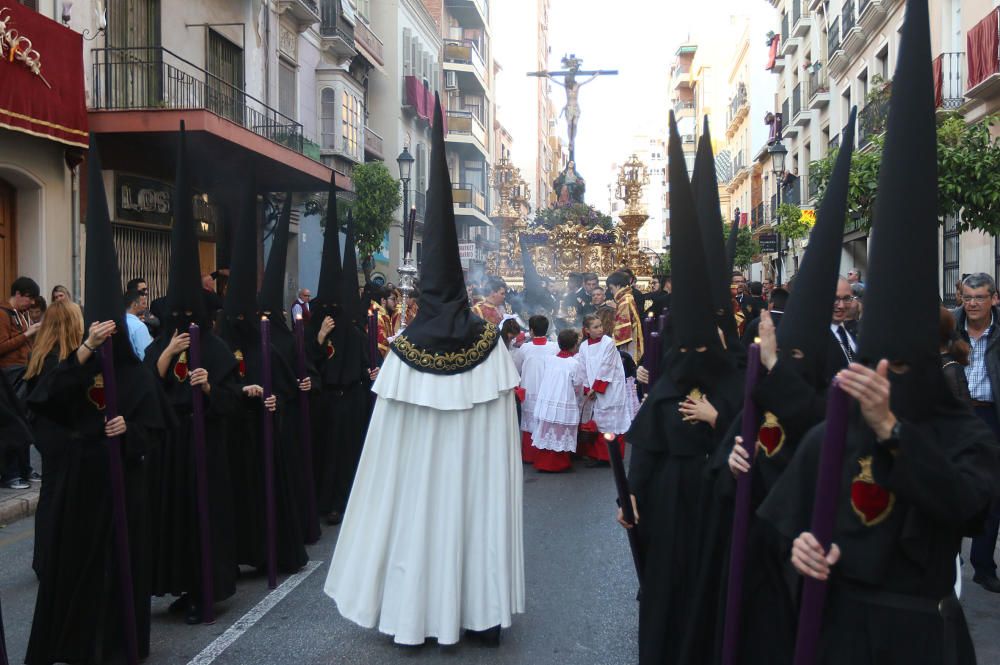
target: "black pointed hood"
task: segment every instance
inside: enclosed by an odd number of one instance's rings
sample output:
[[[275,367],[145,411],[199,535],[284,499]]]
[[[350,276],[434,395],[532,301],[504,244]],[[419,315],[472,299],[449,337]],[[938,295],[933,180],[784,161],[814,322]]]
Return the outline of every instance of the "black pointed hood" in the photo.
[[[726,258],[728,269],[726,275],[726,279],[731,283],[732,273],[734,269],[740,228],[740,219],[734,219],[730,226],[729,233],[726,245]]]
[[[776,332],[778,346],[783,358],[789,359],[794,367],[800,368],[811,383],[823,382],[828,347],[831,305],[837,286],[849,187],[850,164],[853,151],[856,108],[851,113],[829,182],[826,188],[801,266],[795,276],[795,284]]]
[[[256,194],[254,187],[250,186],[240,192],[237,204],[238,216],[234,219],[229,281],[223,308],[226,318],[236,318],[242,315],[245,320],[254,320],[257,314],[257,237]]]
[[[737,327],[731,304],[731,270],[728,265],[725,241],[723,235],[722,218],[715,163],[707,115],[705,116],[703,131],[699,141],[691,186],[694,194],[704,252],[709,274],[712,302],[717,323],[728,339],[735,340],[737,336]]]
[[[670,118],[670,138],[668,152],[671,234],[671,273],[673,285],[671,303],[674,344],[676,348],[692,348],[719,343],[712,303],[709,278],[695,204],[689,180],[680,137],[672,112]]]
[[[520,244],[524,278],[524,290],[522,295],[523,305],[529,313],[538,313],[535,311],[541,309],[547,314],[551,314],[555,306],[554,298],[545,287],[534,263],[532,254],[525,241],[521,237]]]
[[[468,371],[484,361],[500,338],[497,328],[471,313],[459,253],[451,185],[446,158],[440,98],[436,98],[435,106],[429,184],[426,207],[420,292],[418,313],[402,334],[395,339],[392,349],[402,360],[417,370],[439,374],[453,374]]]
[[[274,231],[259,296],[260,311],[268,314],[273,322],[282,322],[287,326],[289,322],[285,320],[284,311],[285,277],[291,212],[292,196],[290,192],[285,194],[285,200]]]
[[[349,210],[348,218],[342,275],[340,283],[340,292],[339,303],[346,313],[356,325],[363,326],[367,319],[368,302],[362,303],[359,294],[360,285],[358,277],[358,267],[357,254],[355,245],[356,239],[354,231],[353,213]]]
[[[96,321],[115,321],[117,329],[113,344],[116,364],[124,363],[138,364],[139,360],[133,351],[125,323],[124,308],[121,296],[121,279],[102,174],[100,154],[95,136],[91,135],[88,157],[88,184],[86,222],[86,252],[84,309],[85,331]]]
[[[189,323],[196,322],[203,328],[210,325],[202,291],[198,241],[193,213],[193,191],[190,183],[186,153],[186,135],[184,122],[181,120],[178,141],[173,201],[174,217],[171,235],[171,248],[167,297],[168,320],[163,329],[168,338],[174,329],[186,330]]]
[[[340,228],[337,208],[336,185],[336,173],[333,172],[328,190],[328,197],[326,211],[326,220],[318,286],[311,307],[320,310],[327,310],[326,314],[331,314],[335,305],[339,302],[342,277],[342,263],[340,247]],[[313,319],[322,319],[314,315]]]
[[[859,343],[859,360],[871,365],[883,358],[913,365],[938,364],[939,295],[938,291],[937,149],[934,90],[927,0],[907,0],[897,68],[893,81],[870,241],[868,275],[864,300],[864,315]]]

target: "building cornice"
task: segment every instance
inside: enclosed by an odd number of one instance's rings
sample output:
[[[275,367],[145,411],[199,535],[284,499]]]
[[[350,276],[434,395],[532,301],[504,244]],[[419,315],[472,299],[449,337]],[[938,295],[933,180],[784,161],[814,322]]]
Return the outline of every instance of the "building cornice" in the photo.
[[[443,45],[443,41],[437,24],[429,13],[426,8],[420,0],[401,0],[400,7],[407,9],[416,22],[420,24],[427,34],[432,36],[432,41],[439,46]]]

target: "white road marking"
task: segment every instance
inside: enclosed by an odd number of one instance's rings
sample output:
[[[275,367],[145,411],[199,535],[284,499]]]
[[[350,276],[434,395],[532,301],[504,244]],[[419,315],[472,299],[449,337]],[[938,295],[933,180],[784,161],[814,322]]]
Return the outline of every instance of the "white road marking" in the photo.
[[[252,608],[190,661],[187,665],[210,665],[230,646],[248,630],[252,627],[321,565],[321,561],[309,561],[304,568],[287,579]]]

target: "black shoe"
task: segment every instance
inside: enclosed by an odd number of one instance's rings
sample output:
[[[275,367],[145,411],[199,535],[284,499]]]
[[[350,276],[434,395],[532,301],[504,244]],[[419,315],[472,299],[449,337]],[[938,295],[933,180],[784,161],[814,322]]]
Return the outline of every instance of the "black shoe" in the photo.
[[[973,575],[973,581],[978,584],[986,590],[993,593],[1000,593],[1000,581],[995,574],[977,573]]]
[[[13,490],[23,490],[30,489],[31,485],[27,482],[20,478],[16,478],[5,482],[2,485],[3,488]]]
[[[343,514],[338,511],[333,511],[326,516],[326,523],[331,526],[333,526],[341,524],[343,520]]]
[[[171,603],[168,609],[169,613],[174,614],[178,614],[186,612],[190,606],[191,602],[190,599],[190,595],[185,593]]]
[[[483,646],[494,647],[498,647],[500,642],[500,635],[501,627],[498,625],[484,631],[477,631],[469,629],[465,629],[465,636],[470,639],[477,639]]]
[[[201,624],[203,620],[201,608],[199,604],[194,602],[191,602],[187,609],[187,612],[185,618],[185,623],[188,625],[196,625]]]
[[[41,483],[43,477],[37,472],[32,472],[27,479],[31,483]]]

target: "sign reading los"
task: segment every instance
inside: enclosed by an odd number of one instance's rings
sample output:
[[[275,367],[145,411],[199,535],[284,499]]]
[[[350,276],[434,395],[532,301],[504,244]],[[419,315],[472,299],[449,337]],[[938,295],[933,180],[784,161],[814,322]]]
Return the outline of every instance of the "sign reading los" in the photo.
[[[157,226],[170,227],[172,222],[171,204],[173,192],[170,186],[162,182],[146,178],[118,174],[115,181],[116,217],[117,221],[128,221]]]

